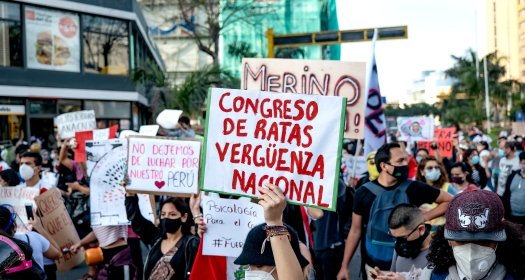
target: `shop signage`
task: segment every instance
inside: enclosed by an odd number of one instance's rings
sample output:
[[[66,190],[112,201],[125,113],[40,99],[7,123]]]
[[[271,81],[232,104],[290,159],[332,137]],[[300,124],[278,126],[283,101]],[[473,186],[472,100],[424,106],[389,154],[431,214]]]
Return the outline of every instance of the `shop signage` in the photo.
[[[25,115],[25,106],[23,105],[6,105],[0,104],[0,115]]]

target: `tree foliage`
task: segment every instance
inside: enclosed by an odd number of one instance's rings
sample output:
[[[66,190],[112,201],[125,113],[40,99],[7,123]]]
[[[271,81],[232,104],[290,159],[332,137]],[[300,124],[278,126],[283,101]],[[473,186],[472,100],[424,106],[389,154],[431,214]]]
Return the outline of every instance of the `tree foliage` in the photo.
[[[384,111],[386,117],[397,117],[420,116],[433,116],[439,114],[439,109],[430,104],[424,103],[418,103],[416,104],[411,104],[409,105],[405,104],[401,107],[385,106]]]

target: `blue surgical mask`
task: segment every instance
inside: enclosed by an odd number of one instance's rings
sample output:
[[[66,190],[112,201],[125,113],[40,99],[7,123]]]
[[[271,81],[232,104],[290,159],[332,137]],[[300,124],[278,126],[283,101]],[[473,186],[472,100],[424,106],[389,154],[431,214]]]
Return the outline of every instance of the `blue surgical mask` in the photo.
[[[433,182],[434,182],[440,179],[441,173],[439,169],[434,168],[434,169],[429,170],[425,170],[425,178],[430,181]]]
[[[419,163],[421,162],[423,158],[420,156],[416,156],[416,162]]]
[[[478,164],[480,161],[480,160],[479,156],[475,155],[477,156],[473,156],[471,160],[474,165]]]

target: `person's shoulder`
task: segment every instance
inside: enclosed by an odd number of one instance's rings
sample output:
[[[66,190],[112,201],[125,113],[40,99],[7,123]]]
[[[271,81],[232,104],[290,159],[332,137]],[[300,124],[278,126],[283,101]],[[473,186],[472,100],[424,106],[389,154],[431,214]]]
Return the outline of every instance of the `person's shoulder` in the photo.
[[[435,188],[423,182],[415,180],[408,180],[408,187],[411,188]]]

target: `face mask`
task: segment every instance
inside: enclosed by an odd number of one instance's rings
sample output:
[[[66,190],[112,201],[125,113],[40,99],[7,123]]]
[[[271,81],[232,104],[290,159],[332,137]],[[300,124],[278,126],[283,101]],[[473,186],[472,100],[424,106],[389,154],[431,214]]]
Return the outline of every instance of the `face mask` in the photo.
[[[496,261],[496,254],[494,249],[472,243],[452,247],[454,256],[458,270],[463,274],[470,280],[478,280],[483,278],[489,273]]]
[[[422,247],[424,241],[428,235],[430,231],[429,226],[425,225],[425,231],[423,235],[414,240],[409,241],[405,238],[396,238],[395,247],[396,253],[400,256],[406,258],[416,258],[420,254]]]
[[[430,181],[433,182],[438,181],[441,175],[441,174],[439,169],[433,168],[435,169],[430,170],[426,170],[425,173],[425,178]]]
[[[27,181],[28,180],[32,178],[34,174],[34,172],[33,168],[26,164],[22,164],[19,169],[20,175],[23,179]]]
[[[451,178],[451,181],[454,183],[459,184],[463,184],[465,180],[463,177],[457,177],[455,176]]]
[[[161,229],[165,232],[170,233],[174,233],[178,231],[182,224],[181,218],[174,219],[164,218],[160,220]]]
[[[272,275],[272,274],[275,269],[275,267],[269,272],[268,272],[260,270],[246,270],[244,279],[247,280],[275,280],[275,279]]]
[[[419,163],[421,162],[423,158],[420,156],[416,156],[416,162]]]
[[[505,154],[504,150],[500,149],[499,148],[498,153],[499,157],[504,157],[505,155]]]
[[[479,156],[473,156],[471,160],[473,162],[471,163],[475,165],[477,164],[481,161],[480,160]]]
[[[403,181],[407,179],[408,177],[408,165],[405,165],[401,166],[393,166],[394,168],[392,175],[391,173],[390,175],[397,179],[399,181]]]

